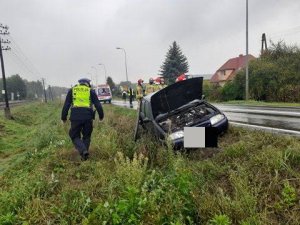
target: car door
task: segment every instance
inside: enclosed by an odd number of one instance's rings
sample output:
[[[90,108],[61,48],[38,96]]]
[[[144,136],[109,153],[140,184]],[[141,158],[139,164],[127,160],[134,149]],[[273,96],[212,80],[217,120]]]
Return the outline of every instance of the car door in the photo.
[[[143,123],[144,127],[151,133],[154,133],[153,118],[151,107],[151,105],[149,101],[144,101],[143,108],[144,106],[143,110],[144,114]]]

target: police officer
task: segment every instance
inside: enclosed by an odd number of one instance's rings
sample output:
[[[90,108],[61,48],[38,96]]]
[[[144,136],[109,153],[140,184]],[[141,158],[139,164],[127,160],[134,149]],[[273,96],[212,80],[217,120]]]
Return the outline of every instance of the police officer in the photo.
[[[146,94],[147,95],[156,91],[156,90],[153,78],[150,78],[149,80],[149,84],[146,85],[145,95]]]
[[[132,87],[129,87],[128,92],[130,107],[131,108],[133,108],[133,102],[132,104],[133,100],[133,92]]]
[[[127,94],[125,90],[122,92],[122,97],[124,101],[125,103],[126,101]]]
[[[75,86],[68,91],[64,105],[62,110],[61,119],[64,123],[67,121],[68,112],[71,106],[70,122],[71,120],[71,127],[69,131],[69,135],[75,147],[78,151],[82,159],[83,160],[87,160],[89,155],[89,149],[93,127],[92,121],[94,118],[93,104],[94,105],[98,113],[100,121],[104,116],[103,110],[100,102],[95,92],[95,90],[91,89],[90,80],[85,78],[78,80],[79,84]]]

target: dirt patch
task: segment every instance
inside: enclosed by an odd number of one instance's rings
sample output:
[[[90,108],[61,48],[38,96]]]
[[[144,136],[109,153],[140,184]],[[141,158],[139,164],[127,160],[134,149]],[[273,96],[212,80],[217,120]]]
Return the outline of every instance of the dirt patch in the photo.
[[[211,158],[223,150],[220,148],[205,148],[203,149],[187,149],[186,152],[187,155],[189,160],[194,160],[198,161],[199,160],[203,160]]]
[[[8,158],[11,154],[9,153],[0,151],[0,157],[4,159],[4,158]]]

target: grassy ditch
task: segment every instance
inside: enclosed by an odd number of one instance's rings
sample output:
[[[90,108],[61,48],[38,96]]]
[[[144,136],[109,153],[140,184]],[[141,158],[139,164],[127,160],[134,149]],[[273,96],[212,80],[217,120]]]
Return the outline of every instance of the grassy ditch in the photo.
[[[105,116],[103,123],[95,120],[90,160],[81,162],[67,135],[67,128],[59,122],[61,105],[56,104],[32,104],[13,109],[15,121],[0,120],[0,224],[175,224],[244,224],[299,224],[300,218],[299,198],[300,194],[300,139],[277,136],[261,132],[248,131],[238,128],[230,128],[227,134],[220,139],[220,149],[197,150],[187,153],[174,153],[170,147],[161,145],[145,134],[136,144],[132,141],[135,111],[104,104]]]

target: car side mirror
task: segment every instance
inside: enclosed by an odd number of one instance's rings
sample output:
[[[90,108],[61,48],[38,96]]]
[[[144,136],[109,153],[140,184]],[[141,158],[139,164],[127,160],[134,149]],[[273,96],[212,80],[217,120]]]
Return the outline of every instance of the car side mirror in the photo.
[[[202,95],[202,100],[204,100],[206,96],[204,95]]]

